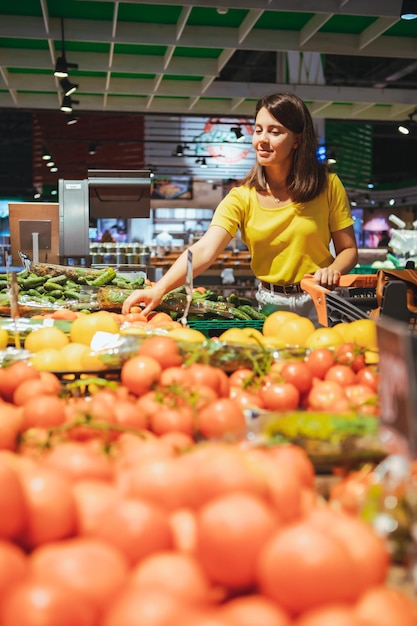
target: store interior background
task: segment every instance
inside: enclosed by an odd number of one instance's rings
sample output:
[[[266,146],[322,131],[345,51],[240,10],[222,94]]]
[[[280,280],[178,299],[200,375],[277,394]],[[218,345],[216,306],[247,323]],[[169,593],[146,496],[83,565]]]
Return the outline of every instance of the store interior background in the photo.
[[[90,220],[91,244],[98,243],[107,229],[116,243],[135,242],[155,248],[159,234],[168,232],[172,239],[171,246],[181,248],[206,229],[214,208],[229,189],[240,181],[253,163],[251,140],[254,106],[259,95],[285,90],[298,92],[312,111],[323,158],[336,157],[333,167],[345,184],[351,201],[359,247],[368,250],[379,249],[383,232],[397,227],[388,217],[395,213],[412,230],[417,218],[417,65],[414,41],[417,34],[417,20],[406,23],[399,18],[400,2],[393,0],[372,0],[363,7],[354,2],[311,2],[307,13],[302,2],[259,2],[243,0],[235,10],[225,1],[172,3],[159,0],[151,5],[139,0],[128,2],[69,0],[63,5],[57,0],[21,0],[18,7],[0,8],[0,241],[5,251],[10,243],[9,202],[58,203],[59,180],[86,179],[89,170],[151,170],[154,175],[149,217],[128,220],[116,215],[114,220]],[[69,79],[77,85],[71,114],[60,111],[63,92],[59,79],[53,76],[54,65],[65,47],[65,56],[78,67],[69,71]],[[405,137],[397,131],[401,120],[411,123],[411,133]],[[41,157],[49,150],[57,170]]]

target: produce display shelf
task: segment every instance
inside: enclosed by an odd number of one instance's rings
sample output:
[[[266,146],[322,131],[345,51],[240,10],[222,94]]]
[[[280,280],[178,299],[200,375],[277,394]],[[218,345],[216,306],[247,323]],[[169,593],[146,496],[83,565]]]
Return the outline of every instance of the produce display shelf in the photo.
[[[202,332],[207,338],[216,337],[225,331],[231,328],[252,328],[262,332],[263,328],[264,320],[239,320],[235,319],[231,320],[213,319],[208,320],[188,320],[188,326]]]

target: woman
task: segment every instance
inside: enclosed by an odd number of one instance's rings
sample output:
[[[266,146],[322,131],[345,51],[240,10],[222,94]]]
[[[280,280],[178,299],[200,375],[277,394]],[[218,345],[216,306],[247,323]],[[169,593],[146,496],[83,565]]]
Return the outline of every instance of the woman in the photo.
[[[316,155],[317,143],[312,119],[307,107],[298,97],[289,93],[279,93],[261,98],[257,103],[255,125],[252,142],[256,155],[256,163],[239,187],[233,188],[217,207],[210,225],[204,236],[190,247],[193,254],[193,272],[196,277],[209,268],[239,230],[243,241],[251,254],[251,269],[260,282],[256,297],[260,307],[268,313],[278,309],[290,310],[307,317],[315,318],[315,308],[310,296],[301,290],[300,281],[306,275],[313,275],[316,282],[324,287],[332,289],[338,285],[341,274],[349,272],[357,263],[357,248],[348,198],[339,178],[328,171],[327,166],[319,162]],[[185,279],[187,253],[185,250],[161,279],[152,288],[134,291],[123,303],[123,313],[127,313],[134,304],[145,304],[144,315],[155,308],[167,292],[183,284]],[[335,252],[334,257],[330,251],[331,242]]]

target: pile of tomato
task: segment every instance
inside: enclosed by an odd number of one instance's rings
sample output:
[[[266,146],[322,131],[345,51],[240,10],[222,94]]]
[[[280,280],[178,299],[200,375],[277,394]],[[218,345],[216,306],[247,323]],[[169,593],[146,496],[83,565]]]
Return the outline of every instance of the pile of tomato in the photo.
[[[276,363],[262,373],[243,368],[228,375],[221,369],[202,363],[184,364],[174,339],[161,335],[144,340],[135,356],[123,363],[119,382],[85,378],[68,393],[56,375],[20,361],[0,371],[0,626],[139,626],[352,626],[416,626],[417,606],[406,594],[386,584],[391,557],[386,542],[356,516],[335,508],[316,493],[314,468],[304,450],[294,445],[255,447],[246,440],[246,407],[282,410],[299,407],[307,409],[358,410],[377,414],[378,374],[353,344],[311,350],[304,358]]]

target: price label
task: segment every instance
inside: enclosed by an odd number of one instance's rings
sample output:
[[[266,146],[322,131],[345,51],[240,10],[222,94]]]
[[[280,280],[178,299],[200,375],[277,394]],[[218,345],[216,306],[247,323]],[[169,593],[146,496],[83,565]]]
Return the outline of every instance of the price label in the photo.
[[[407,325],[390,318],[384,318],[377,322],[377,333],[379,349],[379,357],[381,422],[386,425],[395,429],[404,436],[410,446],[413,456],[417,455],[417,337],[409,330]]]

